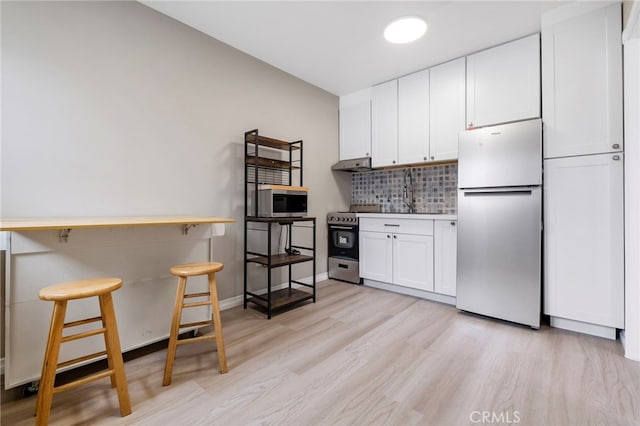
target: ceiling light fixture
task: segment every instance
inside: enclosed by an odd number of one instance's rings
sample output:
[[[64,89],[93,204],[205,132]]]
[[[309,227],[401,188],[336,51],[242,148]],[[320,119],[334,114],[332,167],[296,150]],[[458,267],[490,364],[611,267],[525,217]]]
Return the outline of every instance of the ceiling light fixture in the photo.
[[[425,34],[427,29],[427,25],[425,21],[418,17],[410,16],[408,17],[403,17],[395,20],[388,25],[387,26],[384,31],[384,36],[387,41],[396,44],[402,44],[411,42],[417,40]]]

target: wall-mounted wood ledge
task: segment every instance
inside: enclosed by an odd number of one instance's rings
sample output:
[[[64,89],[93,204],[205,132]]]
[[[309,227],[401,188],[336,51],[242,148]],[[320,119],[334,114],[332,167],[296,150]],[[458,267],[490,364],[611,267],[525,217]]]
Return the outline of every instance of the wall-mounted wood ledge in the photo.
[[[189,225],[206,224],[233,223],[237,220],[226,218],[203,216],[145,216],[143,217],[70,217],[48,218],[14,218],[0,219],[0,231],[22,231],[45,230],[82,229],[95,228],[130,227],[147,226],[170,225]]]

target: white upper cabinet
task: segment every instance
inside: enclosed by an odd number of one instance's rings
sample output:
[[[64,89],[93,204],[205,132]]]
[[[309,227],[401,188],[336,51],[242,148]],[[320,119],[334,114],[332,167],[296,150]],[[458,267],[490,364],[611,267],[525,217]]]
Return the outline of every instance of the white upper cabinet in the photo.
[[[623,149],[622,49],[621,40],[621,7],[619,3],[604,7],[600,4],[588,2],[578,2],[546,13],[542,18],[542,72],[544,141],[544,157],[549,158],[619,151]]]
[[[429,70],[424,70],[398,79],[398,164],[407,164],[424,162],[429,160]]]
[[[458,158],[458,132],[465,130],[465,58],[460,58],[430,69],[429,116],[429,160],[436,161],[454,159]]]
[[[340,160],[344,160],[367,157],[371,157],[371,90],[370,88],[340,97],[339,117],[340,135],[340,147],[339,156]]]
[[[398,154],[398,80],[394,80],[389,82],[374,86],[372,89],[372,167],[381,167],[397,164]]]
[[[479,127],[496,124],[540,117],[540,37],[538,33],[530,36],[467,56],[467,127]]]

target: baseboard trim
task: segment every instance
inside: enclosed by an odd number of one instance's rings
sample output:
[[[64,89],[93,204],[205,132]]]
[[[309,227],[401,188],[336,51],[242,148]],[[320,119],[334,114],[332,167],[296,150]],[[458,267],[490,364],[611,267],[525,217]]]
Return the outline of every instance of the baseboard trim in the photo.
[[[432,292],[415,289],[367,279],[362,283],[366,286],[388,291],[425,299],[456,306],[456,297]]]
[[[550,316],[550,323],[551,327],[563,329],[591,335],[598,337],[606,338],[612,340],[616,340],[616,329],[617,328],[582,322],[558,317]]]

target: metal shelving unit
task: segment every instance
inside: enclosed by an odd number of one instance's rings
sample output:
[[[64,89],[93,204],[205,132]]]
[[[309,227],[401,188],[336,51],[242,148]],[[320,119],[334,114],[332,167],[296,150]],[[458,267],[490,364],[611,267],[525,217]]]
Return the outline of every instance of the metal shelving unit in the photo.
[[[303,141],[288,142],[261,136],[256,128],[245,133],[245,215],[244,238],[244,309],[251,303],[264,310],[269,320],[275,311],[282,310],[308,300],[316,301],[316,217],[296,217],[280,218],[258,217],[258,191],[260,185],[269,184],[290,186],[295,182],[301,187],[303,183],[302,170]],[[258,264],[264,266],[266,271],[266,291],[259,293],[248,289],[248,264]],[[248,234],[253,231],[248,224],[265,224],[267,233],[267,243],[264,251],[251,251],[248,247]],[[275,253],[273,246],[274,225],[287,227],[287,245],[289,249],[297,249],[301,254]],[[292,279],[293,265],[306,263],[312,262],[312,284]],[[288,287],[273,291],[272,269],[288,267]],[[294,228],[302,226],[310,228],[312,233],[312,245],[294,244]],[[294,288],[294,283],[301,288]]]

